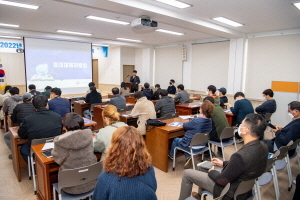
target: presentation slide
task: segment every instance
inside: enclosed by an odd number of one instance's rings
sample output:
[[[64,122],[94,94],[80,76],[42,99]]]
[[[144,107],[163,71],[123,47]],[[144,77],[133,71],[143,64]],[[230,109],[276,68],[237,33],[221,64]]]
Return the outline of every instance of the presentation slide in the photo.
[[[87,43],[83,43],[63,41],[53,40],[39,39],[25,38],[25,53],[27,86],[31,84],[36,85],[38,91],[44,91],[45,86],[58,87],[62,89],[62,95],[87,93],[88,88],[88,83],[92,81],[92,69],[91,44]]]

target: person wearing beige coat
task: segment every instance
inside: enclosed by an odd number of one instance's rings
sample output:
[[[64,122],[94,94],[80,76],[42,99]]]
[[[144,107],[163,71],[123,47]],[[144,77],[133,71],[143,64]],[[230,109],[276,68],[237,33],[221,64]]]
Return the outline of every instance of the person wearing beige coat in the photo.
[[[137,100],[135,105],[131,113],[132,117],[138,117],[137,124],[138,124],[138,128],[137,128],[142,135],[145,135],[146,133],[146,124],[148,119],[156,119],[156,115],[155,108],[153,102],[148,100],[143,94],[141,91],[139,91],[134,94],[134,98]]]

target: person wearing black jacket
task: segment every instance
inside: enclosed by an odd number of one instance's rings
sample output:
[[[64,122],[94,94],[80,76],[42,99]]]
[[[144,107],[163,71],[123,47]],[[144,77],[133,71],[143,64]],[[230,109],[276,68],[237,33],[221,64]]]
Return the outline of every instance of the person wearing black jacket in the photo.
[[[32,95],[29,93],[25,93],[23,96],[23,103],[17,104],[15,108],[14,107],[13,112],[11,116],[11,120],[15,123],[15,126],[20,126],[25,117],[36,111],[34,107],[31,102],[33,95]],[[10,132],[8,132],[4,134],[4,138],[5,142],[9,149],[11,149],[10,138]],[[9,158],[11,158],[11,155],[9,155]]]
[[[52,137],[56,136],[61,134],[62,130],[62,123],[61,116],[54,112],[49,110],[47,107],[48,100],[46,96],[42,95],[38,95],[33,98],[32,102],[37,112],[35,112],[24,118],[24,119],[18,130],[18,135],[23,139],[28,139],[28,142],[22,145],[20,150],[21,154],[26,162],[30,153],[31,141],[34,139],[38,139]]]
[[[156,90],[153,94],[151,98],[151,100],[159,100],[160,99],[159,94],[160,96],[161,89],[159,84],[156,84],[155,87]]]
[[[145,83],[144,86],[145,87],[142,91],[144,96],[146,96],[148,100],[151,100],[151,98],[153,94],[153,93],[152,89],[148,88],[150,87],[149,83]]]
[[[89,108],[91,108],[91,105],[97,103],[102,103],[102,97],[100,93],[98,92],[97,91],[96,87],[92,86],[91,88],[90,86],[90,93],[88,93],[85,99],[85,102],[90,104]],[[83,113],[85,117],[86,118],[91,119],[90,110],[85,110]]]
[[[140,82],[140,79],[137,75],[137,71],[135,70],[133,70],[133,76],[130,77],[130,81],[132,84],[132,88],[133,92],[139,91],[138,90],[139,86],[138,86]]]
[[[276,112],[276,109],[277,107],[275,99],[273,98],[274,94],[274,92],[270,89],[265,89],[262,94],[267,101],[266,101],[262,104],[260,106],[256,107],[255,111],[259,114],[263,115],[263,116],[267,113],[272,113]]]
[[[176,87],[174,86],[175,82],[173,79],[171,79],[169,84],[170,84],[167,89],[169,95],[170,94],[176,94]]]
[[[229,200],[233,199],[235,191],[241,182],[244,181],[255,179],[263,174],[266,167],[268,155],[268,148],[259,138],[263,137],[267,124],[261,115],[252,113],[246,116],[239,128],[239,134],[244,140],[244,146],[231,156],[230,161],[222,161],[217,158],[212,158],[212,164],[223,168],[221,172],[214,170],[214,166],[207,172],[199,171],[189,169],[184,171],[181,186],[181,190],[179,200],[184,200],[190,196],[193,184],[200,186],[198,192],[193,192],[192,194],[195,198],[200,199],[199,193],[200,195],[203,189],[213,193],[214,198],[218,197],[221,193],[225,186],[229,183],[231,184],[229,190],[223,198],[223,200]],[[247,199],[253,195],[251,190],[238,196],[237,199]]]
[[[30,84],[28,87],[29,91],[30,89],[29,93],[30,93],[34,96],[39,95],[42,93],[38,91],[36,91],[36,86],[34,84]]]

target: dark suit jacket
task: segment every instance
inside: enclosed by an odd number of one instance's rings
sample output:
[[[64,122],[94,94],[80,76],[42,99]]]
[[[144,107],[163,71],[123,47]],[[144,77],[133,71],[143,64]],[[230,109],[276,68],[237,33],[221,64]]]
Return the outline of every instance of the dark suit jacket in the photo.
[[[18,135],[22,138],[24,139],[28,139],[28,140],[30,144],[33,139],[37,139],[51,137],[56,136],[61,134],[62,128],[62,123],[61,116],[58,114],[49,110],[46,108],[42,108],[33,113],[25,118],[18,131]]]
[[[130,78],[130,82],[132,83],[132,87],[134,87],[132,89],[138,90],[138,85],[140,82],[140,78],[137,76],[136,75],[134,79],[132,75]]]

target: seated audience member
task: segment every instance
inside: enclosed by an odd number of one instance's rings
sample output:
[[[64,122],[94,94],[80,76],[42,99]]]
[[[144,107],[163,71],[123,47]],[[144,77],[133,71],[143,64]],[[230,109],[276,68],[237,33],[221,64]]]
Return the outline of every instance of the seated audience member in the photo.
[[[148,88],[150,87],[149,83],[145,83],[144,85],[144,89],[142,91],[144,96],[149,100],[151,100],[151,98],[153,94],[153,93],[152,89]]]
[[[175,96],[174,99],[175,101],[179,101],[179,104],[183,104],[187,102],[188,100],[189,102],[190,97],[189,99],[189,95],[184,89],[184,85],[180,84],[176,87],[178,88],[178,92]]]
[[[36,91],[36,86],[33,84],[31,84],[28,86],[29,92],[30,93],[34,96],[42,94],[38,91]]]
[[[151,100],[158,100],[161,98],[159,97],[161,89],[159,84],[156,84],[155,87],[156,90],[153,94],[151,98]]]
[[[175,82],[172,78],[169,83],[169,85],[167,89],[169,95],[170,94],[176,94],[176,87],[174,86]]]
[[[298,174],[296,178],[296,187],[295,192],[293,198],[293,200],[299,200],[300,198],[300,174]]]
[[[12,86],[8,85],[6,86],[5,86],[4,90],[4,94],[2,95],[0,95],[0,106],[3,106],[4,100],[10,97],[11,97],[11,95],[9,91],[11,87],[12,89]]]
[[[227,92],[226,88],[223,87],[219,89],[218,88],[220,100],[220,106],[224,109],[226,109],[226,107],[225,103],[228,103],[228,98],[225,96]]]
[[[276,151],[282,146],[286,146],[291,140],[296,141],[299,137],[300,139],[300,102],[298,101],[294,101],[288,104],[288,115],[292,117],[292,121],[284,127],[283,128],[279,126],[275,125],[276,129],[272,129],[275,133],[275,137],[271,140],[264,140],[264,142],[268,145],[269,151],[270,153],[274,153]],[[289,155],[291,156],[295,153],[295,149],[289,151]]]
[[[65,99],[66,98],[61,98],[61,93],[62,93],[60,88],[53,88],[52,90],[51,88],[51,93],[50,95],[51,99],[48,103],[49,107],[49,111],[50,110],[58,114],[62,117],[66,116],[65,115],[65,114],[70,113],[70,104],[69,100]]]
[[[226,127],[229,127],[229,123],[228,122],[225,114],[223,110],[220,106],[220,104],[217,100],[219,99],[208,96],[204,98],[204,101],[207,100],[214,104],[214,108],[212,114],[212,129],[209,134],[210,140],[218,142],[220,142],[220,136],[223,131]],[[222,158],[222,152],[221,147],[218,147],[218,153]],[[224,139],[226,140],[222,140],[222,141],[226,141],[229,139]]]
[[[90,105],[89,109],[91,108],[92,104],[98,103],[102,103],[102,97],[100,93],[98,91],[97,93],[96,87],[92,87],[94,86],[90,87],[90,90],[91,92],[87,94],[86,99],[85,97],[85,102],[90,104]],[[91,119],[91,117],[90,110],[86,110],[83,113],[85,117],[86,118]]]
[[[31,102],[33,96],[29,93],[25,93],[23,96],[23,103],[17,104],[13,110],[13,112],[11,116],[11,121],[14,122],[15,126],[20,126],[20,125],[23,121],[25,117],[36,111],[34,107]],[[8,132],[4,134],[4,138],[5,142],[9,149],[11,149],[10,138],[10,132]],[[10,159],[10,156],[9,157]]]
[[[88,84],[89,90],[87,90],[86,95],[91,92],[90,87],[95,87],[95,83],[93,82],[91,82]],[[100,92],[98,91],[100,90],[96,89],[97,92]]]
[[[200,199],[200,195],[203,190],[206,190],[213,193],[214,198],[219,196],[226,185],[230,183],[231,185],[229,190],[223,198],[224,199],[233,199],[233,196],[240,182],[248,180],[255,179],[263,174],[266,168],[268,152],[267,146],[258,139],[262,137],[267,126],[263,117],[257,114],[248,114],[243,121],[239,129],[239,133],[244,139],[244,146],[232,155],[229,161],[222,161],[217,158],[212,158],[212,164],[223,168],[222,172],[216,171],[213,166],[206,174],[205,172],[188,169],[184,171],[182,179],[180,195],[179,200],[184,200],[191,195],[193,184],[199,186],[198,192],[193,192],[193,196],[198,199]],[[240,195],[238,199],[246,199],[252,196],[252,191],[250,191]]]
[[[151,157],[147,149],[143,138],[137,129],[131,126],[122,126],[115,130],[112,136],[111,144],[107,151],[107,156],[103,162],[104,170],[99,176],[94,192],[92,200],[115,200],[119,199],[126,200],[157,200],[156,194],[157,184],[155,176],[154,168],[151,164]]]
[[[19,95],[19,88],[15,87],[12,87],[9,91],[11,95],[11,97],[5,99],[4,102],[2,109],[4,113],[8,113],[8,115],[11,115],[13,112],[13,110],[17,104],[21,102],[23,99],[22,95]]]
[[[107,105],[103,110],[102,114],[104,123],[105,123],[105,127],[100,129],[97,135],[96,139],[94,143],[94,149],[102,154],[101,160],[103,160],[105,156],[105,152],[107,148],[110,144],[113,132],[118,128],[122,126],[126,126],[128,125],[123,122],[120,122],[120,115],[117,111],[117,109],[116,107],[112,105]]]
[[[174,100],[170,97],[168,95],[168,91],[166,90],[160,90],[160,93],[161,99],[157,101],[156,105],[155,106],[155,111],[160,113],[160,117],[164,117],[167,114],[172,113],[176,113]]]
[[[268,89],[264,90],[262,94],[263,94],[263,95],[266,100],[264,103],[257,107],[256,106],[255,112],[257,112],[259,114],[265,115],[267,113],[274,113],[276,110],[276,102],[274,98],[273,99],[274,94],[272,90],[271,89]]]
[[[66,128],[67,132],[54,138],[54,148],[52,151],[52,155],[55,162],[60,166],[60,170],[69,169],[73,169],[88,166],[93,164],[97,162],[97,159],[94,153],[92,134],[91,129],[84,129],[84,119],[79,115],[75,113],[67,113],[63,119],[63,126]],[[96,180],[94,180],[82,185],[64,188],[63,191],[70,194],[80,194],[88,192],[94,189],[95,187]]]
[[[45,95],[49,100],[50,96],[50,95],[52,87],[50,86],[46,86],[44,90],[44,92],[42,92],[42,95]]]
[[[183,127],[186,131],[185,135],[181,138],[174,138],[172,145],[169,152],[169,156],[172,160],[174,157],[174,151],[175,147],[179,147],[187,151],[190,151],[190,143],[195,134],[200,133],[206,133],[211,131],[212,127],[212,120],[211,120],[214,107],[214,106],[211,102],[206,100],[201,104],[200,109],[200,113],[197,118],[195,118],[188,122],[184,123],[183,122]],[[185,166],[186,168],[190,163],[191,159],[190,154],[184,153],[184,154],[187,159]],[[193,152],[197,152],[202,150],[202,147],[201,149],[193,150]],[[199,145],[204,147],[207,143],[203,144]]]
[[[217,94],[216,96],[216,90],[217,90],[215,86],[213,85],[209,85],[207,89],[206,95],[207,94],[209,96],[213,97],[214,98],[219,98]]]
[[[132,117],[138,117],[137,123],[138,125],[138,129],[142,135],[145,135],[146,131],[146,124],[148,119],[156,119],[156,114],[153,102],[148,100],[147,99],[143,94],[143,92],[141,91],[139,91],[134,94],[134,98],[136,99],[136,103],[131,113]]]
[[[112,89],[112,92],[114,96],[115,97],[111,98],[109,103],[112,105],[116,106],[117,109],[125,109],[126,107],[126,99],[122,96],[119,94],[119,88],[116,87]]]
[[[10,88],[13,88],[9,85],[7,85],[4,90],[4,94],[2,95],[0,95],[0,106],[3,106],[5,99],[9,98],[10,97],[11,97],[10,91],[9,93]],[[2,109],[1,108],[0,115],[0,120],[4,120],[4,114]]]
[[[123,82],[121,83],[120,94],[121,96],[125,97],[130,95],[130,89],[126,87],[126,86],[125,82]]]
[[[24,119],[18,130],[18,135],[24,139],[28,139],[27,143],[23,144],[20,150],[21,154],[26,162],[28,158],[29,154],[29,150],[31,146],[31,141],[34,139],[38,139],[52,137],[56,136],[61,134],[62,129],[62,125],[61,116],[54,112],[50,111],[47,107],[48,100],[46,96],[42,95],[38,95],[33,98],[32,103],[36,110],[37,111],[33,113],[24,118]]]

